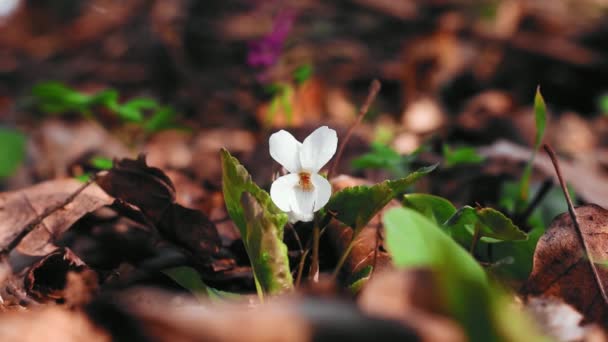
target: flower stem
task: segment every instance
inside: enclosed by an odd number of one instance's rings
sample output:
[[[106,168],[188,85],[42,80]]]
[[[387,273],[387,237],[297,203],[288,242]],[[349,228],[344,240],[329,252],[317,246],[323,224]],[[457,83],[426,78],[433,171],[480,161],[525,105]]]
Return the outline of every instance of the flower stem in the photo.
[[[302,254],[298,267],[298,270],[295,283],[295,286],[298,287],[300,286],[306,258],[308,255],[310,251],[310,249],[306,249]]]
[[[476,223],[475,225],[473,238],[472,239],[469,251],[470,254],[473,255],[476,247],[477,243],[481,237],[480,234],[480,228],[479,223]]]
[[[319,251],[320,233],[320,229],[318,224],[315,219],[313,231],[313,236],[312,257],[310,275],[313,281],[314,282],[318,282],[319,268]]]
[[[350,253],[353,248],[360,229],[355,229],[351,240],[348,245],[346,249],[341,256],[332,274],[332,278],[334,281],[337,277],[341,269]]]

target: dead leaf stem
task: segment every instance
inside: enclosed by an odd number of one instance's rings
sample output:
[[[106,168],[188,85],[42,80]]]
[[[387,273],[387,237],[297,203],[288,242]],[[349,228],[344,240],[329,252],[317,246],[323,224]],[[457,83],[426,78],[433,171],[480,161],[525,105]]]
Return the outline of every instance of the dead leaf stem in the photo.
[[[567,203],[569,213],[574,226],[583,246],[583,250],[588,259],[596,281],[605,303],[608,304],[608,296],[605,289],[602,285],[602,282],[596,265],[592,257],[589,252],[589,248],[581,230],[577,215],[566,185],[561,173],[560,167],[554,152],[549,145],[545,144],[543,147],[549,156],[552,162]]]
[[[349,128],[345,136],[342,140],[338,148],[336,156],[327,176],[328,179],[331,179],[337,168],[341,159],[344,149],[346,145],[350,139],[355,129],[362,121],[380,90],[382,84],[375,78],[370,85],[369,91],[367,97],[365,101],[361,107],[356,120]]]

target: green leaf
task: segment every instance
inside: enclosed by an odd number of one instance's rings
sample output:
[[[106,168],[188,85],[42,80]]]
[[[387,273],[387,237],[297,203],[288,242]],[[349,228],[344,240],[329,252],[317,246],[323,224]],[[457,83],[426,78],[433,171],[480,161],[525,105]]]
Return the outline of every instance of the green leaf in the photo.
[[[160,108],[144,123],[143,127],[145,131],[149,133],[153,133],[168,129],[179,127],[175,120],[177,115],[174,109],[168,106],[165,106]]]
[[[201,280],[200,275],[194,268],[186,266],[180,266],[164,270],[161,272],[168,276],[179,285],[188,290],[199,300],[204,301],[208,299],[219,302],[232,299],[237,299],[241,296],[239,294],[222,291],[208,286]]]
[[[485,242],[492,242],[526,240],[528,235],[520,230],[510,219],[500,212],[492,208],[484,208],[476,209],[469,206],[465,206],[460,209],[446,222],[446,226],[450,234],[454,234],[457,241],[466,245],[468,238],[463,239],[464,235],[463,232],[467,231],[472,236],[475,227],[480,230],[480,235]]]
[[[26,150],[26,137],[22,133],[12,130],[0,128],[0,178],[5,178],[10,176],[14,173],[25,158]]]
[[[415,210],[436,223],[442,225],[451,217],[455,214],[457,210],[451,202],[444,198],[428,194],[416,193],[414,194],[405,194],[403,202],[404,206]]]
[[[492,268],[493,272],[507,279],[514,280],[525,281],[529,276],[531,272],[533,264],[533,258],[536,245],[539,239],[543,234],[545,230],[544,226],[539,225],[533,228],[528,234],[528,239],[524,241],[507,241],[499,243],[493,245],[492,256],[493,260],[507,260],[510,262],[501,262]]]
[[[447,144],[443,144],[443,154],[444,162],[446,167],[453,167],[458,165],[467,164],[477,164],[483,161],[484,157],[479,155],[474,148],[465,146],[454,149],[450,148]]]
[[[541,341],[545,340],[530,324],[524,313],[514,307],[509,301],[508,296],[498,289],[491,286],[484,271],[471,255],[453,241],[433,222],[410,208],[393,208],[384,217],[384,224],[386,235],[386,244],[396,267],[403,268],[425,267],[434,271],[438,287],[437,297],[443,300],[448,313],[461,324],[470,341]]]
[[[158,103],[155,100],[147,98],[135,98],[113,109],[118,116],[125,121],[132,122],[142,122],[144,118],[144,114],[143,111],[155,109],[159,107]]]
[[[516,204],[516,208],[517,212],[521,212],[524,209],[528,199],[530,181],[532,170],[532,165],[543,138],[546,125],[546,107],[545,102],[540,91],[540,85],[536,91],[534,102],[534,108],[536,128],[535,145],[532,155],[524,171],[520,181],[519,194],[519,198]]]
[[[36,85],[32,88],[32,93],[38,105],[43,111],[51,113],[62,113],[72,111],[77,112],[81,112],[86,109],[86,107],[91,99],[90,95],[83,94],[72,89],[59,82],[43,82]]]
[[[325,207],[326,212],[332,213],[337,220],[357,230],[363,227],[385,206],[393,199],[401,195],[405,190],[419,179],[434,170],[437,164],[421,168],[404,178],[393,181],[389,180],[370,186],[356,186],[346,188],[334,194]]]
[[[368,265],[354,274],[350,276],[347,281],[348,285],[348,289],[354,294],[358,293],[370,278],[373,270],[373,265]]]
[[[482,224],[482,228],[481,232],[482,236],[489,237],[506,241],[525,240],[527,239],[527,234],[520,230],[517,226],[513,224],[512,220],[500,212],[492,208],[482,208],[476,210],[476,214]]]
[[[386,239],[387,247],[392,256],[394,264],[398,267],[415,267],[428,266],[446,269],[463,277],[485,284],[487,280],[485,273],[481,267],[462,247],[458,245],[434,223],[414,210],[407,208],[395,208],[388,211],[384,217],[384,225],[386,232]]]
[[[252,180],[246,169],[227,151],[223,149],[221,153],[222,165],[222,185],[225,202],[228,213],[241,233],[244,245],[250,259],[254,276],[258,289],[271,294],[277,294],[293,289],[293,282],[290,271],[287,253],[287,248],[283,242],[283,229],[288,219],[287,215],[275,206],[268,193],[258,187]]]

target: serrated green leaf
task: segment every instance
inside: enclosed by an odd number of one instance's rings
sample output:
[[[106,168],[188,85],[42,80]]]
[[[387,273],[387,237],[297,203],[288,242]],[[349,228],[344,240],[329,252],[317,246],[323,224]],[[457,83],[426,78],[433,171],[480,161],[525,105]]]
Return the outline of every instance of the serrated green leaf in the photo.
[[[252,270],[257,283],[264,292],[272,294],[278,294],[293,289],[293,282],[289,267],[289,262],[287,254],[287,248],[283,242],[283,229],[288,219],[287,215],[275,206],[268,193],[257,186],[252,180],[246,169],[227,151],[223,149],[221,153],[222,165],[222,186],[226,207],[229,215],[240,231],[245,248],[249,256],[252,266]]]
[[[526,240],[527,238],[527,234],[520,230],[517,226],[513,224],[512,220],[500,212],[492,208],[482,208],[476,210],[476,214],[482,224],[482,228],[481,232],[483,236],[507,241]]]
[[[416,193],[412,194],[408,194],[404,195],[403,206],[413,209],[417,211],[441,226],[451,217],[455,214],[457,210],[451,202],[444,198],[428,194]]]
[[[421,168],[404,178],[393,181],[389,180],[370,186],[356,186],[346,188],[334,194],[325,207],[326,211],[332,213],[337,220],[357,230],[363,227],[385,206],[393,199],[397,197],[420,178],[434,170],[437,164],[430,166]]]
[[[448,219],[445,225],[449,233],[453,236],[455,240],[462,244],[468,244],[475,228],[479,229],[480,236],[483,242],[494,243],[504,241],[518,241],[527,239],[527,234],[520,230],[510,219],[500,212],[492,208],[482,208],[478,209],[468,206],[464,206],[457,211],[453,216]]]
[[[0,178],[4,178],[12,175],[16,170],[25,158],[26,148],[26,137],[21,133],[17,131],[1,128],[0,129]]]

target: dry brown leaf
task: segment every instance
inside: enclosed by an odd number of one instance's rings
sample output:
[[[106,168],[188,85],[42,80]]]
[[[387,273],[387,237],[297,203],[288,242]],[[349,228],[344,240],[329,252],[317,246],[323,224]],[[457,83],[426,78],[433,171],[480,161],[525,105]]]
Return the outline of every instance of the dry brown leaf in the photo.
[[[244,303],[221,303],[202,305],[188,298],[172,296],[156,291],[141,289],[133,289],[123,294],[118,304],[140,320],[145,331],[160,341],[330,341],[336,340],[359,341],[381,340],[390,341],[420,341],[419,337],[411,327],[395,320],[376,317],[361,312],[354,304],[331,300],[304,298],[296,300],[285,298],[265,304],[244,308]]]
[[[221,242],[215,226],[203,212],[184,207],[176,203],[175,187],[167,175],[157,168],[149,167],[146,163],[144,156],[140,155],[137,160],[127,159],[115,161],[114,166],[107,174],[99,178],[98,183],[102,189],[118,199],[136,207],[154,224],[165,238],[186,249],[192,256],[199,266],[207,267],[210,261],[211,256],[218,252]]]
[[[454,322],[445,317],[445,312],[439,297],[434,275],[431,271],[422,269],[412,269],[405,271],[389,270],[382,272],[376,272],[364,287],[358,300],[359,305],[363,311],[378,316],[398,320],[414,328],[423,341],[466,341],[466,336],[460,327]]]
[[[7,342],[37,342],[41,341],[52,342],[78,342],[82,341],[101,342],[109,342],[112,340],[109,335],[91,322],[83,312],[68,310],[59,306],[48,306],[43,308],[27,311],[16,311],[3,313],[0,322],[0,340]]]
[[[585,253],[583,245],[568,213],[556,217],[544,235],[539,240],[535,251],[532,272],[524,287],[524,293],[533,296],[539,296],[556,297],[571,305],[584,315],[586,321],[592,321],[604,324],[608,323],[608,305],[603,298],[602,289],[608,290],[608,269],[604,266],[608,260],[608,211],[596,205],[591,204],[576,208],[581,233],[586,242],[589,256]],[[597,281],[591,266],[591,259],[596,263],[598,280]]]
[[[0,194],[0,250],[5,250],[27,224],[38,217],[46,209],[59,204],[84,184],[74,179],[61,179],[46,182],[21,190]],[[113,199],[96,186],[92,184],[62,209],[55,212],[46,218],[30,233],[22,240],[17,249],[21,254],[44,256],[56,248],[53,243],[81,217],[90,212],[112,203]]]

